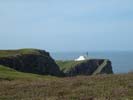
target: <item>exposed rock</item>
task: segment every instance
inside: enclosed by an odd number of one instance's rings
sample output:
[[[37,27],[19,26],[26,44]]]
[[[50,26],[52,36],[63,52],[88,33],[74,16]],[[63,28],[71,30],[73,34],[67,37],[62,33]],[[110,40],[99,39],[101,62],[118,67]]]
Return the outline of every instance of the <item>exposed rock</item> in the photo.
[[[46,75],[63,76],[69,76],[84,75],[88,75],[105,74],[112,74],[113,72],[112,68],[111,61],[104,59],[92,59],[81,61],[57,61],[55,64],[55,62],[51,57],[49,53],[43,50],[31,49],[23,49],[19,50],[0,50],[0,65],[4,65],[19,71],[26,72],[34,73],[39,74]]]
[[[36,74],[51,75],[60,76],[61,74],[61,73],[58,66],[55,62],[50,56],[49,53],[43,50],[29,49],[22,49],[20,50],[1,50],[0,53],[0,65],[4,65],[19,71],[25,72],[36,73]]]
[[[104,74],[112,74],[113,72],[112,68],[111,61],[103,59],[91,59],[89,60],[81,61],[77,62],[73,61],[57,61],[57,63],[60,67],[60,69],[64,72],[65,76],[69,76],[84,75],[89,75]]]

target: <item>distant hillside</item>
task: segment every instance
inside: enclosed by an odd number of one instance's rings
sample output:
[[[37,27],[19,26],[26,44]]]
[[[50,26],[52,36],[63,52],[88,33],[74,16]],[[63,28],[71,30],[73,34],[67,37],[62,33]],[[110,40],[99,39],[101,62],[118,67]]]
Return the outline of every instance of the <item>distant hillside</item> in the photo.
[[[113,72],[112,68],[111,61],[110,61],[106,59],[89,59],[91,60],[79,61],[56,61],[57,65],[59,66],[61,71],[67,76],[71,76],[82,75],[89,75],[104,74],[112,74]]]
[[[31,49],[21,49],[19,50],[0,50],[0,65],[4,65],[6,66],[22,72],[26,72],[38,74],[47,75],[51,75],[60,76],[61,74],[60,70],[59,69],[59,68],[55,62],[51,57],[48,52],[44,51],[45,50]]]
[[[42,54],[40,53],[42,52],[37,49],[20,49],[16,50],[0,50],[0,57],[12,56],[16,55],[25,54]],[[47,55],[48,57],[48,52]]]
[[[7,50],[6,53],[2,51],[1,54],[3,54],[0,58],[0,62],[4,64],[0,66],[0,100],[132,100],[133,98],[133,73],[114,75],[106,75],[105,73],[110,74],[108,73],[112,73],[112,68],[111,63],[109,60],[103,59],[94,59],[83,61],[76,62],[74,61],[59,61],[55,62],[59,65],[54,64],[55,65],[59,68],[58,65],[60,66],[60,70],[58,70],[56,70],[60,72],[55,74],[55,69],[51,69],[51,66],[47,69],[47,64],[50,65],[45,63],[50,60],[48,52],[46,58],[43,56],[46,52],[38,50],[35,50],[35,52],[31,52],[31,48],[28,52],[24,53],[19,53],[21,52],[14,53],[17,51],[12,51],[10,54]],[[20,69],[16,69],[22,67],[24,67],[23,65],[24,63],[25,67],[30,67],[30,71],[37,67],[33,64],[36,64],[40,67],[46,68],[44,72],[47,71],[47,74],[41,75],[31,73],[21,72],[20,73]],[[62,77],[64,78],[59,77],[51,76],[51,72],[58,76],[60,73],[62,74],[60,71],[61,70],[66,76],[76,76],[74,77]],[[89,74],[93,76],[84,76],[82,75],[87,75]],[[94,75],[96,74],[105,74],[103,75]],[[52,60],[52,64],[55,61],[53,60]],[[7,65],[13,65],[11,66],[5,66]],[[40,66],[41,65],[46,65],[46,66]],[[38,71],[38,69],[35,70]],[[42,57],[41,59],[39,58]],[[81,75],[79,76],[76,75]]]
[[[13,69],[18,71],[31,73],[43,75],[63,76],[69,76],[84,75],[88,75],[105,74],[112,74],[113,72],[112,68],[111,61],[110,61],[106,59],[91,59],[83,61],[57,61],[55,62],[52,58],[49,53],[43,50],[33,49],[20,49],[18,50],[0,50],[0,65],[2,65]]]

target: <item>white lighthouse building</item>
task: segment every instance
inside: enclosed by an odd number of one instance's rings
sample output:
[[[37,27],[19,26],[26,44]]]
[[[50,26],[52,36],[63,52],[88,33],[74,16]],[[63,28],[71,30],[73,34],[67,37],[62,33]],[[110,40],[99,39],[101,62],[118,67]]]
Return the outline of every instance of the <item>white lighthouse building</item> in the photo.
[[[74,60],[77,61],[81,61],[86,60],[88,59],[84,56],[80,56],[76,59]]]

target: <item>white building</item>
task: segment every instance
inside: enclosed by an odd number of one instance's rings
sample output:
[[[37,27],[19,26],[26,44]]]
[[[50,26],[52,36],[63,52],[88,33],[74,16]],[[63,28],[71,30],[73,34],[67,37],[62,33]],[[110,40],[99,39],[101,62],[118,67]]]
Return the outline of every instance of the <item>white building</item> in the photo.
[[[74,60],[76,61],[82,61],[88,59],[84,56],[78,56],[80,57]]]

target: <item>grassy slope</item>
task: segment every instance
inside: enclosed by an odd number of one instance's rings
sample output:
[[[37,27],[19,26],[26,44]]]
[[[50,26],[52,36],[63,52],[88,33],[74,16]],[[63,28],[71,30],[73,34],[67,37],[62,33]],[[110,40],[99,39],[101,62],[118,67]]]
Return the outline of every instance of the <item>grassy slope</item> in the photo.
[[[39,54],[39,51],[38,53],[37,49],[21,49],[17,50],[0,50],[0,57],[11,56],[19,54],[30,54],[28,53],[32,54],[31,53],[35,54]]]
[[[40,79],[46,77],[44,76],[35,74],[27,73],[19,72],[15,70],[2,65],[0,65],[0,80],[11,80],[22,79],[26,79],[30,80],[35,79]],[[48,77],[47,75],[48,79],[50,76]],[[53,76],[53,78],[54,78],[54,77]]]
[[[72,77],[60,78],[48,76],[43,76],[34,74],[26,73],[19,72],[4,66],[0,65],[0,100],[46,100],[94,100],[132,100],[133,98],[133,73],[120,75],[107,75],[87,76],[82,76]],[[23,50],[11,51],[0,51],[0,56],[2,57],[8,55],[21,54],[19,53],[24,54],[33,52],[34,54],[37,51],[33,49],[21,49]],[[70,68],[76,64],[82,63],[80,62],[68,62],[70,63],[62,62],[64,63],[60,63],[61,69],[65,70],[69,70]]]
[[[60,67],[60,71],[61,69],[64,73],[65,72],[69,70],[77,65],[82,63],[86,61],[56,61],[57,65]]]
[[[106,75],[88,76],[67,77],[65,78],[57,78],[49,76],[42,76],[33,74],[18,72],[4,66],[0,66],[0,100],[46,100],[95,100],[132,100],[133,98],[133,73],[120,75]]]
[[[66,72],[68,71],[77,65],[82,63],[86,61],[56,61],[57,65],[59,66],[61,71]],[[101,71],[106,65],[108,60],[106,58],[103,63],[99,66],[93,74],[94,75],[99,74]]]

